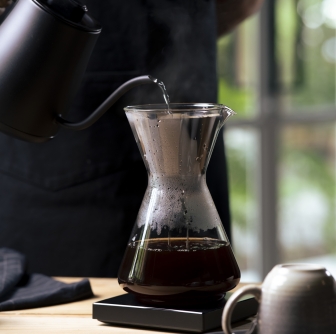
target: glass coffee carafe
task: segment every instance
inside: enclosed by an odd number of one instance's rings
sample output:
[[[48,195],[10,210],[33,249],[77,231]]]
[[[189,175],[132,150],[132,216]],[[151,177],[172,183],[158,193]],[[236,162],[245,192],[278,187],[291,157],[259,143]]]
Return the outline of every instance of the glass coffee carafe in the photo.
[[[234,289],[240,279],[240,271],[206,183],[206,171],[218,133],[224,123],[234,112],[224,105],[208,104],[170,104],[168,111],[166,105],[146,105],[126,107],[125,111],[148,172],[148,186],[119,271],[118,278],[119,283],[124,290],[133,294],[145,304],[169,305],[203,305],[220,301],[228,290]]]

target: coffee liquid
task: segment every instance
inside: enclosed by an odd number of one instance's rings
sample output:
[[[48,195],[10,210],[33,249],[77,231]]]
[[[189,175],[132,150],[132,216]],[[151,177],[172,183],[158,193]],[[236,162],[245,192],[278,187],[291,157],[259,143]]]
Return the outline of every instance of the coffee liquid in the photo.
[[[179,305],[202,305],[215,302],[222,299],[226,291],[233,289],[240,281],[240,271],[229,244],[218,240],[206,238],[158,238],[135,242],[131,242],[127,247],[123,262],[120,268],[118,277],[119,283],[125,291],[135,294],[141,301],[148,304]]]

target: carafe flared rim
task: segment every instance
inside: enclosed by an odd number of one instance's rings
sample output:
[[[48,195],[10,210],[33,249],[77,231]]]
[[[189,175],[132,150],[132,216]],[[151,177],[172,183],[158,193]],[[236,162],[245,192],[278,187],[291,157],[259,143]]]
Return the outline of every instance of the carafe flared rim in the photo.
[[[206,103],[169,103],[169,113],[190,113],[195,112],[199,113],[200,112],[204,114],[210,114],[217,113],[222,110],[224,110],[232,115],[236,113],[228,107],[222,104]],[[128,106],[123,109],[127,112],[149,112],[153,113],[157,112],[158,113],[167,112],[167,104],[146,104],[140,105]]]

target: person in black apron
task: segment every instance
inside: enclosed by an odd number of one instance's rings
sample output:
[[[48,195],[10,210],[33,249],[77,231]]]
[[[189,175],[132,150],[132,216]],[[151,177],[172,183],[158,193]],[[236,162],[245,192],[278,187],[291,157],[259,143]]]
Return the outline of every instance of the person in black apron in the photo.
[[[163,102],[161,92],[154,86],[143,86],[130,91],[96,123],[84,131],[76,132],[61,130],[57,137],[51,141],[43,144],[28,143],[0,134],[0,246],[18,250],[27,256],[30,271],[49,275],[70,276],[112,277],[116,276],[147,185],[147,174],[123,109],[127,105]],[[112,0],[86,0],[86,4],[92,14],[104,27],[93,53],[80,89],[69,113],[69,120],[78,121],[89,115],[110,93],[127,80],[140,75],[149,74],[160,79],[165,83],[172,102],[217,102],[216,61],[216,5],[215,1],[197,0],[174,1],[164,0]],[[230,236],[230,223],[224,143],[220,134],[210,162],[207,174],[208,185],[226,231]],[[225,27],[219,28],[225,32],[255,9],[250,9],[248,13],[242,13],[230,26],[228,17]],[[226,14],[225,5],[228,1],[218,1],[219,8]]]

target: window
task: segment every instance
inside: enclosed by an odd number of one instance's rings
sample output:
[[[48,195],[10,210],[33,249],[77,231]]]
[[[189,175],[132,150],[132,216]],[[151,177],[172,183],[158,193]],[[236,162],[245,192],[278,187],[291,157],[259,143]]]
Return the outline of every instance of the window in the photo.
[[[276,263],[291,262],[310,262],[322,264],[336,276],[336,71],[336,0],[266,0],[260,13],[245,22],[231,34],[218,40],[219,102],[228,105],[239,114],[226,123],[225,139],[229,169],[231,210],[233,227],[233,244],[236,256],[242,271],[242,281],[261,281]]]

